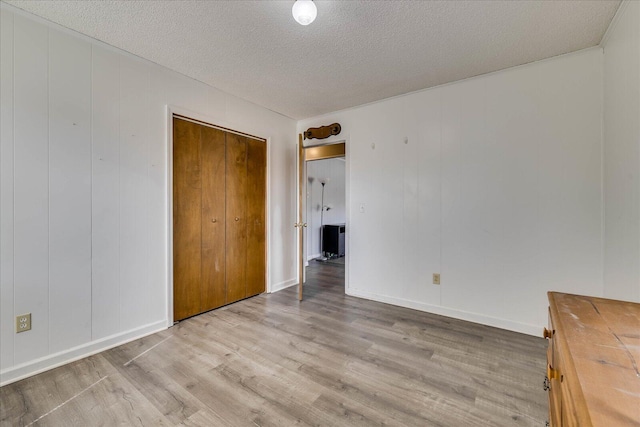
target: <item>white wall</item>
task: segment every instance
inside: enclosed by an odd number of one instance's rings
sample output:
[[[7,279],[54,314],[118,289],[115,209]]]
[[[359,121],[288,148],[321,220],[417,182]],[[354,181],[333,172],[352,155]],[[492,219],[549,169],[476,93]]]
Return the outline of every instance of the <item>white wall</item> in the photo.
[[[323,224],[341,224],[346,222],[345,199],[345,159],[326,159],[307,162],[307,174],[308,178],[306,192],[306,217],[305,221],[308,225],[306,231],[307,253],[307,259],[318,258],[321,254],[321,220]],[[321,219],[322,188],[321,180],[325,180],[324,205],[331,209],[324,211],[324,215]]]
[[[538,335],[547,318],[547,291],[552,290],[602,296],[602,197],[601,182],[602,50],[596,48],[304,121],[298,123],[298,130],[335,122],[342,124],[343,133],[332,140],[347,139],[350,201],[348,218],[349,294]],[[434,272],[442,273],[440,286],[431,284]]]
[[[1,382],[5,383],[165,327],[167,323],[167,185],[166,104],[170,104],[211,118],[214,122],[269,139],[269,278],[272,290],[295,282],[295,178],[295,125],[294,121],[138,58],[40,20],[3,4],[1,8],[1,203],[1,307],[0,354]],[[14,334],[15,315],[32,312],[33,329],[27,333]]]
[[[606,297],[640,302],[640,1],[627,1],[622,4],[609,30],[604,43],[604,173],[605,207],[604,291]]]

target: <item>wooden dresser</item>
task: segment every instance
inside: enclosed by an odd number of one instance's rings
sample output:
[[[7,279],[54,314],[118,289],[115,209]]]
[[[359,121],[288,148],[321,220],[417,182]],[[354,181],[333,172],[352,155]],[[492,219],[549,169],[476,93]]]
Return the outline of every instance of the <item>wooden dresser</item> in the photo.
[[[544,329],[544,337],[549,340],[547,355],[547,374],[545,386],[549,393],[550,425],[554,427],[564,426],[595,427],[611,427],[640,426],[640,304],[585,296],[549,292],[549,329]]]

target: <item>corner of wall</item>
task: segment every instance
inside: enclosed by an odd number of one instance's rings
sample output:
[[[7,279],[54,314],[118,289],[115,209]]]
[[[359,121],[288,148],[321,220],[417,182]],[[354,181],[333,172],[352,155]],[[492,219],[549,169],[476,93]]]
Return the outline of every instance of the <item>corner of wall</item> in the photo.
[[[605,297],[640,302],[640,129],[639,125],[640,119],[640,2],[624,0],[620,6],[601,43],[603,50],[603,198],[604,217],[603,243],[603,287]]]

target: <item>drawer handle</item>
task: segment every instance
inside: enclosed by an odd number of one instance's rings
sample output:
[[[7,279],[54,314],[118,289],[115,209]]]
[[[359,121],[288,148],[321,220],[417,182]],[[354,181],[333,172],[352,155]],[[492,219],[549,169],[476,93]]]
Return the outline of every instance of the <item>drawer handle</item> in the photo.
[[[545,328],[543,328],[543,337],[546,339],[550,339],[553,337],[554,331],[552,331],[548,330],[545,326]]]

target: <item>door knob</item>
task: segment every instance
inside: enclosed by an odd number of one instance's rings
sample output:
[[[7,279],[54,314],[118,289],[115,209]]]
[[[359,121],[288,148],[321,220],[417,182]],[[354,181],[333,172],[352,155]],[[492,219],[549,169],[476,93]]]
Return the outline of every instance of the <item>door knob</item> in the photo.
[[[212,224],[213,223],[216,223],[217,221],[217,219],[213,218],[215,219],[211,219]]]
[[[240,218],[239,217],[235,217],[235,221],[239,221]]]
[[[547,377],[549,380],[556,379],[562,380],[562,377],[558,369],[554,369],[551,365],[547,364]]]

